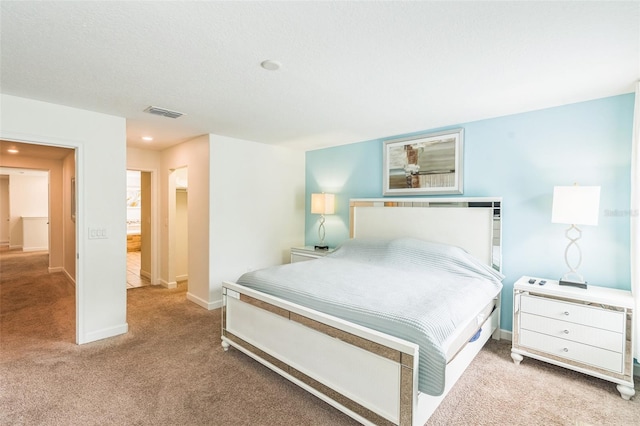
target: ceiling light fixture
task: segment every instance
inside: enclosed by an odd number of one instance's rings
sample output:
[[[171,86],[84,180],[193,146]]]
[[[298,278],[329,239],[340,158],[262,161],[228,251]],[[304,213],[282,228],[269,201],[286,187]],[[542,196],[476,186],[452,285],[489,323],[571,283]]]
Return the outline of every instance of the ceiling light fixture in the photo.
[[[261,63],[261,67],[267,70],[271,71],[275,71],[281,68],[281,63],[277,61],[271,60],[266,60]]]

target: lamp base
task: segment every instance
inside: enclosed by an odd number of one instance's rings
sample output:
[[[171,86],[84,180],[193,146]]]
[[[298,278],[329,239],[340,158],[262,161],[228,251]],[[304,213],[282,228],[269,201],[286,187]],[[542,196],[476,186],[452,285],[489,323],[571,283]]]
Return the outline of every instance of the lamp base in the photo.
[[[314,248],[316,250],[321,250],[325,251],[329,249],[329,247],[325,245],[315,245]]]
[[[570,286],[585,289],[587,289],[587,283],[583,282],[577,282],[564,280],[560,280],[559,283],[559,285],[564,286]]]

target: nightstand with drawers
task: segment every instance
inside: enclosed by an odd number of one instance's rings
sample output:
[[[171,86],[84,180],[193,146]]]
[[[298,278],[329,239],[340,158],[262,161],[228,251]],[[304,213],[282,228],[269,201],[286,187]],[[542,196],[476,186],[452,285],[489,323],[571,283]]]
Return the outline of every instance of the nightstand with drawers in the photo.
[[[326,256],[328,254],[334,251],[334,249],[330,248],[326,250],[317,250],[312,246],[306,246],[304,247],[292,247],[290,250],[290,262],[293,263],[303,261],[311,260]]]
[[[628,400],[634,395],[632,343],[633,333],[633,298],[629,291],[600,287],[589,285],[587,289],[559,285],[557,281],[525,276],[519,279],[514,286],[514,306],[512,356],[515,363],[519,364],[525,356],[547,362],[616,383],[622,398]]]

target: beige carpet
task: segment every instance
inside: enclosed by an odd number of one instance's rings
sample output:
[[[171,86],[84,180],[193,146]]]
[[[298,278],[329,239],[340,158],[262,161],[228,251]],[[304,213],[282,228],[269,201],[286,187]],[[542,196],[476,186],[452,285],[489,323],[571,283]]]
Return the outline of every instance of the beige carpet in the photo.
[[[128,290],[128,334],[80,346],[74,344],[74,290],[61,273],[46,274],[47,255],[11,256],[1,254],[0,262],[0,425],[350,425],[356,422],[235,350],[224,353],[220,346],[220,312],[205,310],[186,300],[185,287],[169,290],[152,286]],[[436,425],[640,425],[640,395],[629,402],[621,400],[613,384],[529,359],[515,367],[509,356],[509,342],[490,341],[427,424]]]

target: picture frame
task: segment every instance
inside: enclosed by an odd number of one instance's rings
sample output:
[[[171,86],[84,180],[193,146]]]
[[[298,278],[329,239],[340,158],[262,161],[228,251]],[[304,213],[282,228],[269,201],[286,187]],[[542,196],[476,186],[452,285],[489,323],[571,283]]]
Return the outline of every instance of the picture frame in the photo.
[[[383,146],[383,195],[426,195],[463,194],[463,155],[464,129],[458,128],[451,130],[443,131],[384,141]]]

